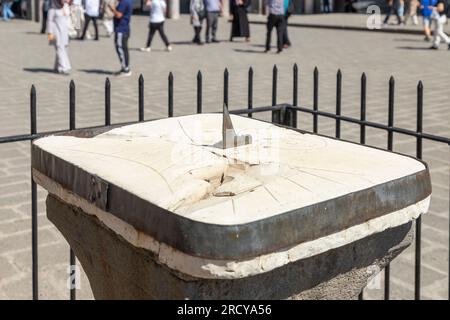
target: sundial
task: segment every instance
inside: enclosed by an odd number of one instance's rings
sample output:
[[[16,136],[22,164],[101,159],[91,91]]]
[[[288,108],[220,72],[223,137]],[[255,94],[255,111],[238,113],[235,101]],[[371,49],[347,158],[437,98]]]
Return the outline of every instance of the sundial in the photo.
[[[382,265],[395,256],[390,250],[395,246],[407,247],[412,221],[428,209],[431,191],[429,173],[425,164],[413,158],[369,147],[306,133],[257,120],[230,114],[224,104],[223,114],[201,114],[164,119],[95,131],[79,131],[37,139],[33,145],[33,178],[51,193],[47,202],[47,214],[76,249],[77,255],[87,271],[96,297],[180,298],[255,297],[267,298],[308,297],[318,284],[338,278],[362,267],[357,263]],[[105,263],[122,274],[132,267],[131,277],[115,285],[122,288],[119,294],[102,280]],[[321,271],[316,264],[327,265],[327,254],[340,256],[353,255],[354,266],[331,265]],[[311,270],[310,279],[297,277],[301,270]],[[365,271],[361,271],[354,287],[362,286]],[[153,279],[147,270],[158,271],[162,279]],[[371,245],[377,248],[364,253],[356,250]],[[350,296],[358,294],[352,289],[342,289]],[[135,288],[142,280],[145,284],[142,292]],[[117,252],[128,256],[127,262],[122,261]],[[276,280],[284,285],[276,292]],[[292,267],[292,274],[285,272]]]

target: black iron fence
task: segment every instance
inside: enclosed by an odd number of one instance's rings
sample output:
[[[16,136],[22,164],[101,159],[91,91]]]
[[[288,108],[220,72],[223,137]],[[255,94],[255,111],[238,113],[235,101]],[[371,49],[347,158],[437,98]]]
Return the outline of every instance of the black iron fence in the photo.
[[[248,76],[248,93],[247,107],[240,109],[230,110],[230,113],[250,116],[254,114],[271,112],[271,122],[299,129],[298,121],[299,115],[308,114],[312,117],[312,132],[319,134],[319,119],[322,117],[335,120],[335,138],[341,139],[341,122],[351,123],[359,126],[360,131],[359,144],[366,144],[366,128],[372,128],[381,130],[387,133],[386,149],[392,151],[394,143],[394,133],[416,138],[416,159],[423,159],[423,139],[441,143],[443,147],[450,146],[450,139],[446,137],[423,133],[423,96],[424,88],[421,81],[417,86],[417,107],[416,130],[405,129],[394,125],[394,115],[395,81],[392,76],[389,81],[388,104],[388,120],[386,124],[366,120],[366,107],[367,81],[366,76],[363,72],[360,81],[360,118],[346,116],[341,114],[342,74],[339,69],[336,78],[336,105],[334,113],[319,110],[319,70],[315,68],[313,74],[313,103],[312,108],[299,105],[299,70],[296,63],[293,67],[292,92],[292,103],[277,104],[278,70],[274,65],[272,77],[272,100],[269,106],[253,107],[253,69],[249,67]],[[31,177],[31,222],[32,244],[32,299],[38,299],[39,280],[38,275],[38,234],[37,211],[37,186]],[[37,132],[36,109],[36,88],[32,84],[30,94],[30,134],[25,134],[0,137],[0,144],[24,141],[32,141],[37,138],[48,135],[66,132],[68,130]],[[420,216],[416,221],[415,253],[414,292],[415,299],[419,300],[421,296],[421,257],[422,221]],[[76,129],[76,87],[74,81],[71,81],[69,87],[69,131]],[[144,121],[144,79],[142,75],[138,78],[138,97],[137,120],[133,122],[116,123],[113,125],[122,125]],[[104,126],[111,126],[111,88],[110,81],[107,77],[105,82],[104,99]],[[168,117],[172,117],[174,113],[174,75],[169,72],[168,81]],[[202,74],[199,70],[197,77],[197,98],[196,113],[202,113],[203,107],[203,87]],[[229,71],[225,69],[223,77],[223,102],[228,105],[229,97]],[[389,264],[385,269],[384,298],[389,300],[390,294],[390,269]],[[70,249],[69,258],[70,266],[76,265],[75,254]],[[69,295],[73,301],[76,297],[76,289],[72,288]],[[77,129],[91,129],[103,126],[96,126]],[[450,261],[447,268],[450,275]],[[450,289],[450,278],[449,276],[448,288]],[[363,299],[362,292],[358,298]]]

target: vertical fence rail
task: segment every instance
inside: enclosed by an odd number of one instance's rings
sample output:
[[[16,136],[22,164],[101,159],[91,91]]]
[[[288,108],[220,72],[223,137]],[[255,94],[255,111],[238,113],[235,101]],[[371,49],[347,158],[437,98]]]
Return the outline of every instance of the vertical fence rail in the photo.
[[[416,221],[416,227],[415,250],[415,300],[420,300],[421,294],[421,216],[419,216]],[[423,85],[420,80],[417,87],[417,125],[416,132],[421,134],[423,130]],[[416,140],[416,156],[418,159],[422,159],[422,137],[418,136]]]
[[[75,84],[73,80],[71,80],[69,88],[69,130],[75,130],[76,126],[75,111],[76,98],[75,93]],[[70,247],[69,258],[70,262],[69,263],[70,269],[71,275],[70,273],[71,280],[76,281],[76,269],[75,267],[76,263],[75,255],[72,249]],[[70,300],[76,300],[76,289],[73,282],[71,282],[70,295]]]
[[[298,73],[299,75],[297,64],[294,64],[293,69],[293,106],[298,106],[298,82],[299,78]],[[298,118],[298,111],[295,110],[292,115],[293,119],[293,124],[294,128],[297,128],[298,122],[297,124]]]
[[[33,300],[39,300],[38,293],[38,232],[37,209],[37,186],[33,179],[32,172],[31,172],[31,217],[32,249],[32,296]],[[32,85],[30,93],[30,132],[32,135],[37,133],[36,101],[36,90],[34,85]],[[32,145],[33,140],[31,140]]]
[[[340,139],[341,135],[341,121],[339,117],[341,116],[341,99],[342,79],[342,75],[341,70],[338,70],[337,74],[336,87],[336,115],[338,116],[336,119],[336,130],[335,134],[336,138]]]
[[[142,74],[139,76],[138,85],[138,121],[140,122],[144,121],[144,78]]]
[[[275,106],[277,103],[277,98],[278,78],[278,69],[276,65],[274,65],[272,73],[272,106]],[[281,111],[279,110],[275,110],[277,111],[272,111],[272,122],[277,123],[281,123]]]
[[[168,117],[173,117],[173,90],[174,80],[172,72],[170,72],[168,78]]]
[[[388,131],[387,148],[389,151],[393,151],[393,133],[392,129],[394,125],[394,115],[395,83],[395,79],[391,76],[389,81],[388,116],[388,127],[389,127]],[[389,301],[390,297],[390,264],[386,264],[384,275],[385,276],[384,281],[384,299]]]
[[[315,67],[313,74],[313,110],[316,112],[318,111],[318,90],[319,90],[318,86],[319,76],[319,72],[317,67]],[[314,133],[318,133],[318,115],[319,114],[315,113],[313,115],[313,131]]]
[[[366,90],[367,82],[366,75],[364,72],[361,77],[361,84],[360,111],[360,120],[363,122],[367,121],[366,120]],[[366,142],[366,127],[364,123],[361,123],[360,128],[360,143],[364,145]]]
[[[111,86],[109,78],[106,78],[105,83],[105,125],[107,126],[111,125]]]
[[[251,66],[248,71],[248,110],[252,110],[253,106],[253,69]],[[252,118],[252,114],[250,111],[248,114],[248,117]]]
[[[198,71],[197,76],[197,112],[198,114],[202,113],[202,75],[201,71]]]
[[[367,121],[366,120],[366,76],[364,72],[361,77],[360,99],[360,119],[362,122],[360,125],[360,143],[364,145],[366,142],[366,128],[363,122]],[[363,300],[364,298],[363,289],[359,294],[358,298],[359,300]]]
[[[225,68],[223,76],[223,102],[228,108],[229,106],[229,102],[228,98],[229,98],[228,94],[229,86],[229,73],[227,68]]]

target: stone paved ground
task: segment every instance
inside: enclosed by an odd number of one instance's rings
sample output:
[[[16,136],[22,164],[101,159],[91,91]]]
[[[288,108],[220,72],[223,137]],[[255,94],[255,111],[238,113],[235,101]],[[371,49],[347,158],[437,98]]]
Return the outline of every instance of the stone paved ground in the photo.
[[[203,70],[205,111],[217,111],[221,109],[222,89],[222,72],[228,65],[230,72],[230,108],[244,107],[246,102],[246,78],[248,66],[253,66],[255,71],[255,106],[269,105],[271,100],[271,74],[274,63],[279,67],[279,102],[291,102],[291,69],[294,62],[298,63],[301,75],[300,102],[306,106],[312,106],[312,71],[316,65],[320,69],[319,108],[332,111],[335,103],[335,72],[339,66],[343,73],[342,113],[358,117],[359,99],[359,80],[362,70],[368,75],[367,118],[373,121],[387,122],[387,92],[389,75],[394,75],[396,80],[396,106],[395,121],[399,126],[414,129],[416,102],[415,90],[418,81],[423,79],[425,88],[425,108],[424,127],[427,132],[450,137],[450,118],[448,81],[450,73],[449,52],[443,48],[438,52],[423,50],[429,45],[419,36],[311,29],[291,29],[290,33],[294,47],[281,55],[263,54],[264,26],[252,25],[252,42],[248,44],[240,42],[232,43],[227,42],[201,47],[189,44],[192,34],[186,16],[180,20],[167,22],[167,33],[175,45],[172,53],[163,52],[160,39],[155,38],[154,53],[140,53],[135,49],[142,46],[146,38],[147,22],[145,17],[133,17],[133,34],[130,42],[133,76],[125,79],[112,78],[112,122],[133,120],[137,118],[137,80],[139,72],[145,76],[145,95],[146,119],[165,116],[167,101],[167,74],[173,70],[175,78],[175,114],[180,115],[195,112],[195,79],[197,70]],[[32,83],[36,84],[38,95],[38,130],[64,129],[68,127],[68,84],[72,77],[77,83],[77,126],[100,125],[103,120],[103,91],[104,81],[109,72],[117,70],[118,64],[111,39],[71,43],[71,54],[73,73],[69,78],[47,72],[53,64],[53,49],[47,45],[45,37],[37,33],[38,25],[31,22],[16,21],[9,23],[0,22],[0,136],[25,133],[29,132],[29,118],[28,91]],[[0,144],[0,299],[31,299],[30,168],[29,143]],[[431,168],[433,183],[433,196],[431,210],[423,219],[423,259],[422,272],[423,288],[422,297],[426,299],[447,299],[448,289],[448,245],[449,147],[426,141],[424,145],[424,156]],[[45,217],[45,192],[39,188],[39,270],[41,298],[67,299],[66,279],[69,254],[68,246],[58,232]],[[392,264],[391,297],[397,299],[413,299],[414,248],[412,247]],[[414,155],[415,140],[395,135],[395,150]],[[385,147],[385,134],[373,129],[368,129],[368,144]],[[344,124],[342,137],[352,140],[358,139],[358,127]],[[319,128],[321,133],[334,134],[334,122],[321,118]],[[87,279],[83,276],[78,298],[92,298]],[[228,39],[229,26],[221,19],[218,38]],[[369,298],[382,298],[382,289],[366,290],[365,296]],[[311,116],[303,115],[299,127],[311,129]]]

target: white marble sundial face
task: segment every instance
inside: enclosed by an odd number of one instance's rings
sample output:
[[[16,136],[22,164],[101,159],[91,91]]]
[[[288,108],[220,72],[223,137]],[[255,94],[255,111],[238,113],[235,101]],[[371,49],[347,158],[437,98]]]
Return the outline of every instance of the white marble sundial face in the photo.
[[[237,135],[252,135],[251,144],[243,145],[234,148],[222,149],[215,146],[222,138],[222,114],[200,114],[147,122],[117,128],[91,138],[79,138],[71,136],[49,136],[33,142],[37,147],[57,157],[128,191],[138,197],[181,216],[200,222],[222,225],[234,225],[252,222],[384,184],[426,170],[424,164],[412,158],[376,149],[314,135],[301,133],[256,120],[238,116],[231,116]]]

